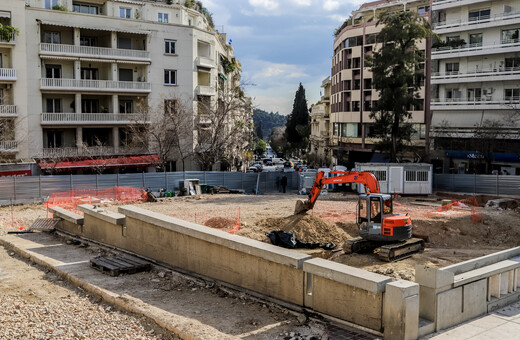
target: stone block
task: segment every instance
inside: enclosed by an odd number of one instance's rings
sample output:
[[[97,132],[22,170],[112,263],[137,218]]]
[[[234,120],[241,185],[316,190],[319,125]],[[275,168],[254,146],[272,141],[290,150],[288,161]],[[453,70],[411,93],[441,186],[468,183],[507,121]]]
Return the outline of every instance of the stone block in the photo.
[[[454,281],[454,274],[451,272],[429,267],[422,265],[416,265],[415,270],[415,281],[422,286],[436,289],[440,289],[444,287],[447,287],[452,285]]]
[[[400,280],[387,284],[384,296],[383,321],[385,339],[390,340],[408,340],[417,339],[419,326],[419,285],[408,281]]]

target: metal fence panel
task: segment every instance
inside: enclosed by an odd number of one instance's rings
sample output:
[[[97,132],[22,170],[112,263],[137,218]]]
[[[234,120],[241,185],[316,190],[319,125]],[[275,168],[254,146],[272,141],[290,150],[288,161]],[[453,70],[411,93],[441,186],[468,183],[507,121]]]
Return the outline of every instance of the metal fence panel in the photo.
[[[33,200],[40,197],[39,190],[39,177],[29,177],[25,180],[20,181],[20,177],[13,177],[13,186],[16,190],[16,200]]]
[[[437,191],[445,191],[467,193],[497,195],[518,195],[520,192],[520,176],[487,175],[446,174],[435,174],[434,179],[434,186]]]

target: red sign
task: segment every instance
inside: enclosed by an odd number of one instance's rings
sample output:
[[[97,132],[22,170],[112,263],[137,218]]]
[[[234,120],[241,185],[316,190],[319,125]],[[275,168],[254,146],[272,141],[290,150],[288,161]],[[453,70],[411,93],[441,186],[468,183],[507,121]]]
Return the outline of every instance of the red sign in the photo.
[[[0,177],[9,177],[14,176],[18,177],[31,176],[31,170],[19,170],[15,171],[0,171]]]

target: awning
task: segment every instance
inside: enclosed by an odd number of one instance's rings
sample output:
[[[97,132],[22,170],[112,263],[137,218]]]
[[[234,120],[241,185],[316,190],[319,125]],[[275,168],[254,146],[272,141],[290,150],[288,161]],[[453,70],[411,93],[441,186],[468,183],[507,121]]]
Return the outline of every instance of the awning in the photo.
[[[60,60],[62,60],[75,61],[80,59],[76,57],[55,56],[41,55],[40,58],[43,59]]]
[[[64,22],[59,22],[43,20],[35,19],[42,24],[56,26],[75,28],[94,30],[107,31],[109,32],[114,31],[123,33],[138,34],[146,35],[152,33],[149,31],[145,31],[127,30],[123,28],[117,27],[105,27],[93,25],[87,25],[74,23]]]
[[[74,169],[91,169],[100,167],[109,168],[143,167],[144,166],[153,166],[159,163],[160,159],[158,155],[139,155],[137,156],[118,156],[102,158],[67,161],[61,161],[55,162],[51,160],[40,159],[36,161],[43,171],[44,170],[59,169],[57,170]]]
[[[0,11],[0,18],[11,18],[11,13],[6,11]]]
[[[227,81],[227,78],[221,73],[218,74],[220,78],[221,78],[225,81]]]

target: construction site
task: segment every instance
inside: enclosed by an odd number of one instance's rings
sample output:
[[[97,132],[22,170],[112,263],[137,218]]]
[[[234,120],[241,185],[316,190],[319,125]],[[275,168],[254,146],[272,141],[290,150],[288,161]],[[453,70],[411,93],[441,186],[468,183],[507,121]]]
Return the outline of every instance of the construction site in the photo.
[[[155,310],[156,318],[141,323],[156,323],[154,331],[143,329],[143,338],[221,338],[225,333],[231,338],[332,339],[331,330],[315,319],[328,320],[328,316],[361,330],[367,338],[410,339],[437,331],[489,311],[491,302],[497,308],[518,298],[520,279],[519,262],[498,271],[493,268],[488,275],[471,273],[518,256],[519,225],[520,209],[516,200],[487,196],[469,196],[439,193],[427,196],[393,196],[393,211],[412,216],[413,236],[424,240],[425,250],[392,262],[381,261],[374,253],[346,253],[342,248],[345,241],[358,237],[357,213],[359,204],[357,193],[323,192],[311,210],[303,214],[294,214],[295,203],[303,197],[294,193],[256,195],[221,193],[156,198],[151,203],[143,190],[127,188],[56,193],[44,204],[3,207],[0,211],[2,244],[11,250],[18,244],[14,237],[38,243],[39,234],[59,240],[69,249],[91,250],[90,257],[115,256],[121,252],[141,257],[159,266],[147,273],[121,273],[112,278],[105,274],[105,287],[117,287],[110,280],[141,280],[148,274],[147,298],[159,304],[162,292],[169,292],[168,302],[184,306],[182,321],[173,321]],[[386,317],[387,307],[381,302],[396,299],[388,286],[404,282],[397,306],[410,297],[417,305],[418,325],[392,326]],[[467,280],[468,275],[477,275],[466,288],[469,293],[474,286],[484,297],[484,302],[471,302],[474,311],[463,310],[461,315],[438,315],[446,312],[441,295],[449,290],[452,302],[457,300],[457,280]],[[275,231],[291,232],[299,242],[316,246],[296,249],[273,248],[268,234]],[[30,228],[36,220],[54,218],[57,234],[44,232],[46,228]],[[208,311],[207,305],[224,297],[232,303],[218,305],[224,310]],[[255,311],[249,319],[240,319],[237,303]],[[0,284],[3,304],[8,302],[11,288]],[[424,306],[432,293],[437,296],[433,312]],[[482,265],[471,264],[474,259],[485,259],[503,253],[495,261],[481,260]],[[142,300],[137,289],[129,292],[118,291],[116,295],[126,294]],[[341,310],[334,301],[349,302],[349,311]],[[338,282],[353,289],[353,293],[344,293],[345,288],[337,287]],[[110,298],[102,295],[93,303],[110,302]],[[30,301],[34,297],[25,290],[21,297]],[[58,275],[51,282],[71,281]],[[404,317],[414,311],[401,306]],[[325,296],[320,285],[329,285],[326,290],[330,296]],[[457,268],[449,275],[442,268]],[[462,305],[468,302],[463,289]],[[112,307],[98,307],[104,313]],[[139,315],[140,308],[128,308]],[[63,303],[62,291],[56,299]],[[351,267],[363,270],[351,273]],[[306,274],[299,283],[299,273]],[[498,293],[492,290],[498,283]],[[270,329],[267,324],[277,324]]]

